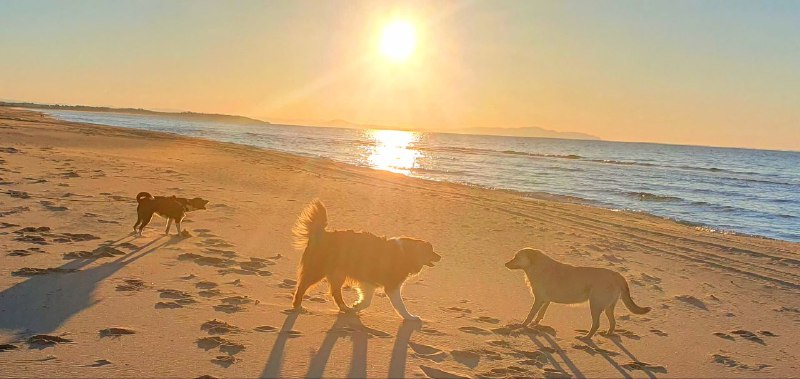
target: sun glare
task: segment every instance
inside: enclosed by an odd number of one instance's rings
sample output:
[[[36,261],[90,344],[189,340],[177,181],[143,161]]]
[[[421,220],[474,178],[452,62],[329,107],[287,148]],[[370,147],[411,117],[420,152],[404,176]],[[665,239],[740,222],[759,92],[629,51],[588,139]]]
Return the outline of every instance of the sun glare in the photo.
[[[389,130],[367,130],[366,134],[374,143],[367,158],[369,165],[374,168],[408,175],[416,165],[416,161],[420,156],[420,152],[412,148],[413,143],[419,139],[419,135],[413,132]]]
[[[383,55],[393,61],[398,62],[405,61],[413,52],[416,46],[416,34],[414,28],[410,23],[403,21],[395,21],[384,27],[380,41],[380,50]]]

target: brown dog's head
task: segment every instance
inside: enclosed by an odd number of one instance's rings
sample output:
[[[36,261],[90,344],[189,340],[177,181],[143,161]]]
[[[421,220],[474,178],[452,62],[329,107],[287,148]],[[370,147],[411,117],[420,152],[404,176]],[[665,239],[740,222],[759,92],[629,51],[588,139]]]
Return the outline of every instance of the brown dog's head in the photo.
[[[529,248],[525,248],[516,252],[514,258],[504,264],[509,269],[525,269],[530,267],[536,264],[536,261],[544,254],[540,250]]]
[[[201,210],[205,210],[206,209],[206,205],[209,201],[198,197],[190,199],[187,199],[187,211]]]
[[[397,243],[401,245],[404,253],[408,255],[411,261],[416,268],[416,272],[422,269],[423,266],[433,267],[435,262],[441,261],[441,256],[434,252],[432,245],[429,242],[412,238],[402,237],[396,239]]]

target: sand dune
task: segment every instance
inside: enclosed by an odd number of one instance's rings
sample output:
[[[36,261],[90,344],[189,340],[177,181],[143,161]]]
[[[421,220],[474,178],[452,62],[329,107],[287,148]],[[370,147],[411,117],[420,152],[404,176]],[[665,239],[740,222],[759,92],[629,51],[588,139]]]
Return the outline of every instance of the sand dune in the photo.
[[[507,193],[413,179],[398,175],[240,146],[124,129],[55,121],[34,112],[0,107],[0,370],[0,376],[32,376],[323,377],[653,377],[787,377],[800,373],[796,344],[800,314],[800,246],[796,243],[713,233],[644,215],[522,197]],[[423,318],[423,323],[401,322],[382,293],[358,316],[338,313],[323,284],[308,293],[304,312],[289,311],[299,253],[291,249],[290,227],[306,202],[319,196],[328,206],[331,227],[361,229],[383,235],[420,237],[431,242],[444,259],[407,282],[404,292],[408,307]],[[617,308],[618,335],[576,340],[591,324],[586,306],[551,305],[541,327],[518,328],[533,302],[520,273],[506,270],[502,264],[524,245],[539,248],[562,262],[616,269],[629,280],[635,301],[654,310],[642,317]],[[137,192],[209,198],[208,210],[191,212],[184,224],[190,236],[163,236],[163,221],[155,220],[140,238],[132,234]],[[349,302],[356,298],[351,288],[344,293]]]

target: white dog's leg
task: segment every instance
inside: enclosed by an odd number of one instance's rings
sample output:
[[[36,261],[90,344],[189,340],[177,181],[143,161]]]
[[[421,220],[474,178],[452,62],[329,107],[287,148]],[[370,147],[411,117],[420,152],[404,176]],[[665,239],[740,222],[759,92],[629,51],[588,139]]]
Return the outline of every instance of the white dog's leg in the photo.
[[[354,311],[360,311],[366,309],[370,305],[373,298],[376,287],[373,285],[366,283],[359,283],[357,290],[359,293],[360,297],[358,301],[354,303],[352,307]]]
[[[534,325],[538,325],[539,323],[543,318],[545,314],[550,303],[549,300],[547,303],[546,301],[538,312],[538,314],[533,323]]]
[[[417,321],[421,319],[417,316],[410,314],[406,308],[401,296],[400,288],[399,287],[387,293],[391,303],[395,309],[398,314],[406,320]]]
[[[167,235],[169,234],[169,230],[172,224],[173,220],[171,218],[167,218],[167,223],[165,231],[165,235]]]
[[[522,325],[526,326],[531,323],[531,322],[539,311],[540,309],[547,301],[541,300],[541,297],[536,297],[533,305],[531,309],[529,314],[525,320]]]

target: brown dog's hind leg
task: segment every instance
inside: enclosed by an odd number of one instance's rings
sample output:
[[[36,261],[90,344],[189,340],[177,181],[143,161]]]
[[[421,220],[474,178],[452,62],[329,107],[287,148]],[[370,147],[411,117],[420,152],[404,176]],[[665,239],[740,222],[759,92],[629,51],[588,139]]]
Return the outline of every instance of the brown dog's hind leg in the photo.
[[[342,292],[342,286],[344,285],[346,278],[344,274],[340,273],[333,273],[329,275],[328,274],[327,279],[330,285],[331,294],[339,308],[343,312],[347,312],[351,310],[345,303],[343,299]]]
[[[293,307],[297,309],[301,307],[302,301],[306,291],[312,286],[320,281],[325,276],[315,272],[311,272],[301,271],[298,282],[293,301]]]

